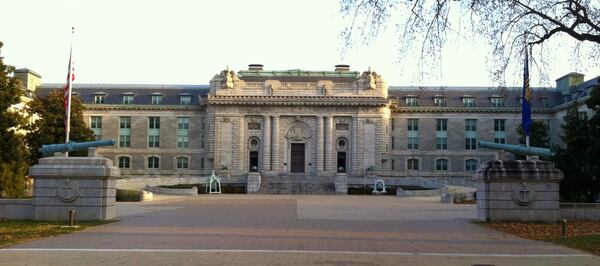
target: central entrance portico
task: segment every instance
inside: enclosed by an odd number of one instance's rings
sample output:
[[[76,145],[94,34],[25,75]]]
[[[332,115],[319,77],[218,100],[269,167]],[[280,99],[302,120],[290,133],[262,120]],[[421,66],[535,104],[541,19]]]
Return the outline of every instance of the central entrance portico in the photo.
[[[292,143],[291,146],[291,153],[290,157],[291,161],[291,172],[294,173],[304,173],[305,171],[305,144],[303,143]]]

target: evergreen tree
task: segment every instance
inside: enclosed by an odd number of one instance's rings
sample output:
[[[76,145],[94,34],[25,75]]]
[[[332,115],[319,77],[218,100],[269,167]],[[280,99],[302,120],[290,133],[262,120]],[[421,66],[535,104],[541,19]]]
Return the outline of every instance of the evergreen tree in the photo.
[[[530,126],[530,146],[534,147],[549,148],[549,144],[548,129],[547,125],[542,121],[537,120],[533,122]],[[517,130],[520,136],[519,141],[520,144],[526,144],[524,130],[520,124]]]
[[[24,144],[23,135],[16,132],[16,130],[22,129],[26,121],[24,115],[13,108],[16,104],[20,104],[24,92],[17,78],[13,76],[14,67],[6,65],[4,65],[3,59],[0,55],[0,196],[13,197],[19,197],[24,195],[26,176],[28,167],[27,160],[27,150]],[[0,41],[0,48],[4,45]]]
[[[62,91],[54,90],[46,97],[37,97],[30,103],[28,109],[30,113],[39,115],[39,119],[29,126],[30,133],[26,135],[26,141],[32,152],[31,153],[30,163],[35,164],[41,155],[38,151],[43,144],[51,144],[64,143],[65,139],[64,120],[65,122],[65,111]],[[83,114],[84,108],[79,98],[74,96],[71,103],[71,114],[70,141],[81,142],[94,140],[93,132],[86,125],[83,118]],[[68,156],[85,156],[87,151],[80,151],[70,152]]]
[[[600,150],[600,143],[597,141],[600,137],[600,117],[597,112],[590,120],[585,113],[580,113],[578,109],[579,105],[574,103],[568,111],[564,119],[562,140],[567,148],[557,148],[555,159],[557,167],[562,170],[564,174],[564,178],[560,186],[560,193],[563,201],[576,202],[589,202],[597,200],[598,195],[600,192],[600,156],[597,155]]]

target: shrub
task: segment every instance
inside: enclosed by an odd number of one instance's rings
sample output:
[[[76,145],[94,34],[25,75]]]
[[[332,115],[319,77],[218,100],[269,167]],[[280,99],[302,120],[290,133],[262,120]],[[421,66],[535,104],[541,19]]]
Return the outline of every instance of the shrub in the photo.
[[[142,191],[132,190],[125,190],[117,189],[116,194],[116,201],[119,202],[138,202],[142,200]]]

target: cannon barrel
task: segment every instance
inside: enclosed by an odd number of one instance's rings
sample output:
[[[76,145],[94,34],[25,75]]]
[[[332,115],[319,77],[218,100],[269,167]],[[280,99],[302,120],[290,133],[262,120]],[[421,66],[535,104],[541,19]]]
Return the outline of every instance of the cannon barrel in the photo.
[[[43,156],[50,156],[57,152],[67,152],[81,150],[93,147],[114,146],[116,140],[113,139],[109,140],[104,140],[85,142],[71,142],[64,144],[52,144],[44,145],[40,148],[40,152],[41,152]]]
[[[533,155],[543,157],[550,157],[554,156],[550,149],[545,148],[533,147],[527,147],[523,145],[518,145],[502,144],[491,142],[483,141],[479,141],[479,147],[497,150],[503,150],[514,154],[527,155]]]

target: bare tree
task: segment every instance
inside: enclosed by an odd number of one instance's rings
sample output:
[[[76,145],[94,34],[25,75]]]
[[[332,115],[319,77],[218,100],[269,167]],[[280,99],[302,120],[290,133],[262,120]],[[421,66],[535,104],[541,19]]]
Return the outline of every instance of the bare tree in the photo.
[[[416,48],[419,54],[421,66],[435,66],[440,57],[442,47],[446,44],[449,34],[464,35],[460,23],[452,23],[466,18],[469,22],[469,34],[485,38],[492,49],[491,60],[491,76],[497,81],[503,82],[507,67],[514,63],[520,64],[525,47],[532,49],[532,62],[542,75],[547,65],[545,56],[553,52],[551,48],[568,49],[575,55],[597,62],[600,58],[600,1],[592,0],[451,0],[340,0],[342,14],[349,18],[348,25],[341,34],[345,49],[358,43],[367,44],[373,39],[379,36],[390,23],[394,23],[398,34],[399,58]],[[584,55],[579,54],[583,45],[588,52]],[[560,38],[568,43],[558,43]]]

